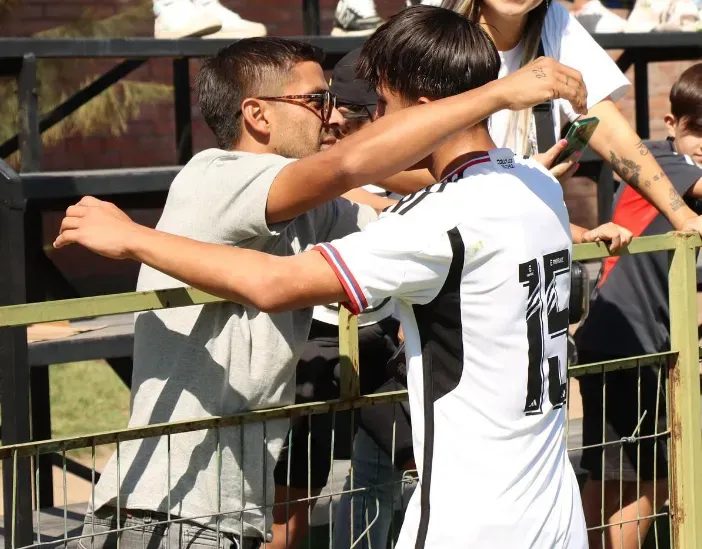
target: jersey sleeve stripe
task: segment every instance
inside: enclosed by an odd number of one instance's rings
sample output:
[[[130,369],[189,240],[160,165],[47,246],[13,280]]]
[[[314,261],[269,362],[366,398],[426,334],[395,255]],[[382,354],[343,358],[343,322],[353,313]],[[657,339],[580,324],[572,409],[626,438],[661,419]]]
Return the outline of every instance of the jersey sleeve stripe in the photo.
[[[349,299],[349,302],[344,304],[350,310],[352,314],[359,314],[368,307],[367,301],[358,283],[336,249],[331,245],[327,243],[322,243],[313,247],[313,249],[319,251],[332,268],[341,284]]]

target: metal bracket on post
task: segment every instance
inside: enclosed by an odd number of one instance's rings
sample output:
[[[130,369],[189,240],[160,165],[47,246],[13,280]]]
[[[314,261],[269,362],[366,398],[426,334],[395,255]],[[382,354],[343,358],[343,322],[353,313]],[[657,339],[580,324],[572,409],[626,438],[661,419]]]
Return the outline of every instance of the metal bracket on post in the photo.
[[[345,307],[341,306],[339,310],[339,344],[340,366],[340,395],[342,399],[347,399],[356,397],[360,395],[359,352],[358,345],[358,317],[350,313]]]
[[[676,244],[670,258],[669,281],[671,349],[678,354],[669,373],[668,381],[670,441],[670,489],[672,546],[678,548],[698,547],[702,536],[702,443],[700,418],[698,321],[696,296],[697,288],[695,248],[700,245],[700,238],[698,234],[675,233]]]
[[[35,55],[30,53],[24,55],[18,81],[19,97],[19,121],[20,125],[19,142],[21,157],[21,172],[39,172],[41,160],[41,135],[39,127],[38,97],[37,90],[37,65]]]
[[[30,441],[30,395],[27,337],[26,327],[0,328],[0,364],[2,380],[2,445],[22,443]],[[0,265],[0,305],[18,304],[26,301],[24,221],[25,214],[21,206],[20,178],[12,169],[0,160]],[[33,530],[32,499],[32,478],[30,457],[17,459],[16,478],[13,473],[13,459],[6,459],[3,464],[4,534],[6,548],[26,546],[32,544]]]

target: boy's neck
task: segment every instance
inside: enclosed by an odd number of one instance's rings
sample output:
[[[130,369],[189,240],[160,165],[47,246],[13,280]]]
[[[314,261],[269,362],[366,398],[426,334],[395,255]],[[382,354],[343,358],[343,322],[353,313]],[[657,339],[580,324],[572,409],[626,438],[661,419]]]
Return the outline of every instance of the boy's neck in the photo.
[[[440,181],[462,164],[474,157],[483,154],[487,151],[496,147],[487,130],[486,125],[481,124],[459,134],[445,143],[434,152],[431,157],[431,166],[430,170],[436,181]]]

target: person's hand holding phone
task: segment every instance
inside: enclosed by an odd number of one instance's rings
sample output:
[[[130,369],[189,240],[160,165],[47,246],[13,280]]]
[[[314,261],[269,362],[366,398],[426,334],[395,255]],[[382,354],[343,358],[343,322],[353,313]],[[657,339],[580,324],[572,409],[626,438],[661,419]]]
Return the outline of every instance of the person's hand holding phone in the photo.
[[[577,171],[579,167],[579,159],[582,153],[577,151],[572,154],[564,161],[556,163],[557,159],[566,148],[568,144],[567,140],[563,139],[546,152],[533,155],[533,159],[540,163],[545,167],[550,170],[551,174],[562,184],[572,177]]]

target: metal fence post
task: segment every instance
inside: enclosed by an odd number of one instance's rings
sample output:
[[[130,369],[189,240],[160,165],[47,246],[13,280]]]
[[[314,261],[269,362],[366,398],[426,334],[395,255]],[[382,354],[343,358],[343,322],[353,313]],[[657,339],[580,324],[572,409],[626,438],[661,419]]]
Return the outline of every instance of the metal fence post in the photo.
[[[41,134],[39,128],[39,120],[37,82],[37,62],[34,54],[29,53],[24,56],[18,80],[19,102],[19,121],[20,125],[19,140],[19,149],[21,153],[21,172],[39,171],[41,159]]]
[[[675,246],[670,259],[669,280],[671,348],[678,353],[669,375],[668,389],[669,393],[670,455],[671,459],[669,488],[670,494],[673,547],[680,549],[698,547],[702,536],[702,441],[700,421],[699,364],[699,354],[697,324],[696,275],[695,247],[699,242],[699,235],[676,233]]]
[[[340,395],[342,399],[355,397],[360,395],[359,356],[358,347],[358,317],[351,314],[345,307],[341,306],[339,314],[339,343],[340,365]]]
[[[26,302],[26,270],[24,228],[25,214],[19,188],[21,184],[18,175],[0,159],[0,305],[10,305]],[[29,442],[30,438],[30,397],[27,332],[25,327],[0,329],[0,382],[2,386],[2,444],[6,445]],[[32,478],[30,458],[25,457],[17,459],[17,470],[14,476],[12,458],[3,461],[4,540],[6,549],[10,549],[13,541],[18,548],[32,543]],[[16,480],[16,499],[12,498]]]

